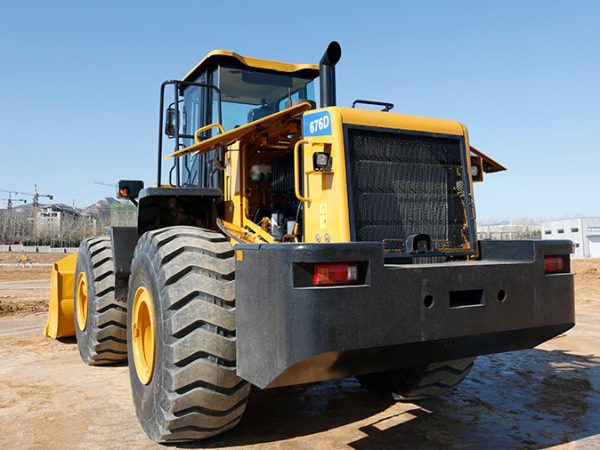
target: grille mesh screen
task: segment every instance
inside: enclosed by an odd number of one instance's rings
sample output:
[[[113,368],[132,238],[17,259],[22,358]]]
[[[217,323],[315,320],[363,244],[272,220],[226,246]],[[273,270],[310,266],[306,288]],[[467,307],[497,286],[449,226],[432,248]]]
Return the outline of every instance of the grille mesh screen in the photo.
[[[431,237],[434,250],[452,254],[462,254],[470,252],[470,244],[465,203],[465,193],[462,175],[461,144],[458,139],[421,136],[350,128],[348,132],[348,145],[350,161],[350,177],[353,197],[356,240],[361,241],[382,241],[387,252],[405,252],[404,239],[411,234],[427,234]]]

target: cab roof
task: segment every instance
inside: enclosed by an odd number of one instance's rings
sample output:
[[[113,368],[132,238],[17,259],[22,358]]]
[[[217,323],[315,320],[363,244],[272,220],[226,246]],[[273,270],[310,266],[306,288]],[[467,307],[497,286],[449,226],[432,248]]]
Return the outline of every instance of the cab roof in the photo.
[[[213,50],[204,57],[183,79],[183,81],[194,81],[203,71],[214,69],[220,64],[230,64],[254,69],[284,73],[292,73],[309,76],[316,78],[319,74],[319,66],[314,64],[293,64],[269,60],[243,56],[228,50]]]

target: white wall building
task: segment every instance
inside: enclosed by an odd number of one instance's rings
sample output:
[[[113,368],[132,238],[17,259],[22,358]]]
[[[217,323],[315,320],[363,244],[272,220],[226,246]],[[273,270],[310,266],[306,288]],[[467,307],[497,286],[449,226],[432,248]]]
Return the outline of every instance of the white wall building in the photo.
[[[96,219],[90,216],[84,215],[71,208],[58,205],[49,205],[42,208],[38,211],[35,226],[35,235],[45,237],[52,237],[68,231],[73,231],[72,228],[76,226],[80,226],[96,228]]]
[[[60,209],[47,206],[38,211],[36,221],[36,233],[45,233],[51,235],[58,234],[60,230],[61,224],[61,217],[63,213]]]
[[[477,227],[478,239],[505,240],[540,239],[541,227],[537,224],[495,224],[493,225],[485,225]]]
[[[567,239],[573,241],[575,248],[575,253],[571,256],[574,258],[600,258],[600,217],[582,217],[580,218],[567,219],[545,222],[542,223],[542,239]]]

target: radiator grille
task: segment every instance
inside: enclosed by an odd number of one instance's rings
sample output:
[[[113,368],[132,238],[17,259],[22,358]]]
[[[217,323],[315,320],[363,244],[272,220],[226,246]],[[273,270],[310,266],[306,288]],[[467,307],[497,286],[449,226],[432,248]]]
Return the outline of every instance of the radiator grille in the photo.
[[[387,252],[405,252],[404,241],[408,235],[424,233],[431,237],[434,250],[450,254],[463,254],[471,252],[471,245],[469,235],[461,152],[461,141],[457,139],[348,128],[349,174],[353,202],[355,239],[359,241],[382,241]]]

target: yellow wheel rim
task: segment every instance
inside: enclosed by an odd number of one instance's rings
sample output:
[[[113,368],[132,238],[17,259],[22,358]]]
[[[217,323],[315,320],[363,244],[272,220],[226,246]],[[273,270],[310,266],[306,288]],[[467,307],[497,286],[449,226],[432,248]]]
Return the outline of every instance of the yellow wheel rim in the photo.
[[[81,331],[85,330],[87,323],[88,304],[87,285],[87,281],[86,276],[84,272],[80,272],[77,282],[76,301],[76,307],[77,311],[76,317],[78,326]]]
[[[153,373],[155,356],[155,316],[151,293],[144,287],[139,287],[135,293],[133,305],[132,320],[132,345],[135,367],[138,378],[143,384],[147,384],[151,381]]]

